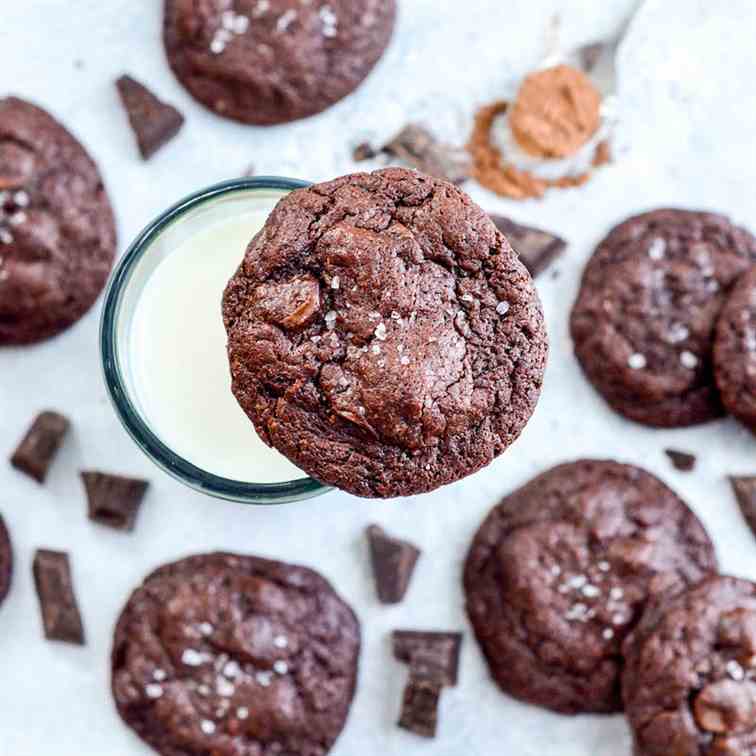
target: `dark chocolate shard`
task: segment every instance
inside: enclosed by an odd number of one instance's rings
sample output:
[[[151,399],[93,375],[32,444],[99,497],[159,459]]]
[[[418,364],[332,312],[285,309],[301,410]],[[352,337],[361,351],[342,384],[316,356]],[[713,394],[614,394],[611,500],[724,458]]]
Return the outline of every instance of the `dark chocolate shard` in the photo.
[[[457,685],[462,634],[453,632],[432,632],[397,630],[393,632],[393,652],[396,659],[410,665],[411,676],[435,680],[445,686],[453,686]]]
[[[438,708],[441,692],[441,685],[429,679],[411,677],[405,688],[400,716],[398,722],[398,726],[426,738],[432,738],[436,735],[438,716]]]
[[[352,155],[354,162],[360,162],[372,159],[376,157],[377,153],[374,147],[369,142],[363,142],[354,147]]]
[[[382,151],[428,175],[444,179],[456,184],[460,184],[470,177],[471,167],[471,158],[465,149],[440,143],[433,134],[423,127],[416,124],[408,124],[393,139],[383,146]]]
[[[93,471],[82,471],[80,475],[84,485],[88,501],[88,516],[93,521],[119,530],[132,531],[144,496],[149,485],[147,481]]]
[[[160,100],[145,86],[128,75],[123,75],[115,82],[131,126],[135,134],[140,152],[143,158],[147,160],[164,145],[178,134],[184,122],[184,117],[176,108]]]
[[[45,411],[38,415],[11,457],[10,461],[13,466],[36,480],[40,483],[44,483],[50,466],[70,426],[70,421],[64,416],[54,411]]]
[[[505,235],[532,277],[534,278],[544,270],[559,256],[563,253],[566,247],[566,242],[562,238],[543,230],[519,224],[504,216],[491,214],[490,217],[498,229]]]
[[[35,555],[33,565],[33,574],[39,601],[45,635],[48,640],[58,640],[80,645],[85,643],[84,630],[74,591],[70,570],[68,553],[42,549],[38,549]]]
[[[731,476],[729,479],[737,501],[744,518],[752,532],[756,537],[756,476]]]
[[[664,451],[675,468],[680,471],[687,472],[692,471],[695,467],[697,459],[696,456],[690,453],[673,449],[665,449]]]
[[[380,602],[386,604],[395,604],[402,601],[406,593],[418,559],[421,553],[419,549],[410,543],[390,536],[381,528],[376,525],[370,525],[367,529],[367,534],[377,595]]]

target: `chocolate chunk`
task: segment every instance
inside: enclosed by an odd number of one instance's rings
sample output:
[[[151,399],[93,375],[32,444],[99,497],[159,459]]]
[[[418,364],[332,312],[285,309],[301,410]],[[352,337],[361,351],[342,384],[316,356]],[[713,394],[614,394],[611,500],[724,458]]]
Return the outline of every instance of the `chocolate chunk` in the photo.
[[[715,733],[735,734],[751,730],[756,719],[756,683],[749,681],[737,681],[724,679],[707,685],[695,698],[693,708],[696,721],[702,730]]]
[[[377,153],[374,147],[369,142],[364,142],[357,145],[354,149],[352,155],[354,162],[360,162],[372,159],[376,157]]]
[[[665,453],[669,458],[674,466],[677,470],[687,472],[693,470],[697,461],[696,456],[690,453],[678,450],[670,449],[664,449]]]
[[[393,139],[383,146],[382,151],[397,158],[407,164],[428,175],[444,179],[456,184],[463,183],[470,175],[471,165],[468,153],[463,149],[441,143],[425,128],[415,124],[408,124]]]
[[[61,414],[51,411],[46,411],[38,415],[13,454],[10,461],[13,466],[36,480],[40,483],[44,483],[49,468],[70,426],[69,420]]]
[[[179,132],[184,122],[184,117],[176,108],[161,101],[149,90],[144,85],[127,75],[123,75],[115,82],[131,126],[135,134],[140,152],[144,160],[148,159]]]
[[[532,277],[535,277],[551,264],[566,249],[566,242],[561,238],[543,230],[526,226],[519,224],[504,216],[491,214],[490,217],[498,229],[505,235]]]
[[[132,531],[144,496],[149,485],[147,481],[119,476],[93,471],[82,471],[80,474],[85,488],[88,501],[88,515],[91,520],[119,530]]]
[[[751,660],[756,654],[756,613],[753,609],[737,608],[721,615],[717,635],[718,644],[723,648],[733,648],[742,652],[744,666],[751,666]]]
[[[388,604],[395,604],[401,602],[405,595],[416,564],[421,552],[411,543],[389,536],[383,529],[376,525],[370,525],[367,529],[372,564],[378,598],[381,603]]]
[[[446,686],[457,685],[460,649],[462,640],[462,633],[446,632],[429,632],[396,630],[393,634],[393,650],[395,658],[410,665],[411,677],[421,677],[437,681]]]
[[[740,509],[748,525],[756,536],[756,476],[730,476],[730,482]]]
[[[438,708],[441,692],[441,685],[429,679],[411,677],[404,691],[403,701],[398,726],[421,736],[429,738],[435,737],[437,726]]]
[[[320,286],[318,280],[310,274],[304,274],[284,283],[268,283],[260,285],[255,289],[254,296],[257,312],[267,321],[283,327],[287,330],[298,330],[310,324],[320,311],[321,301]]]
[[[84,645],[84,631],[74,592],[70,569],[68,553],[39,549],[35,555],[33,566],[34,579],[39,600],[45,635],[48,640],[58,640],[80,645]]]

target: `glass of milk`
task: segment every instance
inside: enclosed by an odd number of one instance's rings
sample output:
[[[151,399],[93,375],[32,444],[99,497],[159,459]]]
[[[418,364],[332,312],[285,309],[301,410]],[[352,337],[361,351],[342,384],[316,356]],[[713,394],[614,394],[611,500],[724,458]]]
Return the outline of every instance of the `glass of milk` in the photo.
[[[167,210],[139,235],[115,268],[105,297],[100,336],[105,381],[117,414],[136,444],[162,469],[191,488],[216,497],[255,504],[271,504],[306,499],[325,493],[329,488],[307,476],[282,455],[262,442],[232,394],[221,305],[224,287],[242,261],[247,245],[261,228],[278,199],[306,183],[268,176],[228,181],[194,194]]]

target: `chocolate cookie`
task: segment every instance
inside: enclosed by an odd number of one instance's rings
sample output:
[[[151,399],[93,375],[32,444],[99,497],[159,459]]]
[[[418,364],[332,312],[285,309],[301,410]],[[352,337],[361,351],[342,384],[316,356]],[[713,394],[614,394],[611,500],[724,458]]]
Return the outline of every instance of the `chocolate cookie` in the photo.
[[[714,347],[714,361],[716,380],[725,408],[756,434],[756,267],[753,267],[741,277],[733,289],[725,304],[718,322]]]
[[[714,327],[727,294],[735,279],[756,261],[756,238],[718,214],[670,209],[662,209],[633,217],[617,226],[598,247],[585,269],[580,293],[571,316],[571,330],[577,356],[589,380],[616,411],[633,420],[650,426],[675,427],[697,424],[719,417],[723,411],[715,384],[712,365]]]
[[[0,516],[0,605],[5,598],[10,587],[12,573],[13,559],[12,548],[9,535],[2,516]]]
[[[637,756],[753,756],[756,752],[756,584],[736,578],[715,576],[649,609],[636,629],[625,642],[625,668],[623,676],[623,693],[627,716],[634,732]]]
[[[269,125],[300,119],[320,112],[351,93],[365,79],[382,55],[392,35],[396,12],[396,0],[205,0],[165,0],[164,41],[169,62],[177,77],[195,98],[221,116],[252,124]]]
[[[662,482],[639,468],[610,461],[584,460],[553,467],[504,499],[487,517],[474,539],[464,569],[467,611],[493,677],[503,690],[517,698],[563,713],[593,712],[606,713],[621,710],[620,684],[622,641],[638,619],[649,598],[677,586],[695,582],[717,567],[713,547],[703,527],[686,505]]]
[[[79,142],[59,123],[38,107],[14,97],[0,99],[0,345],[31,343],[50,337],[69,327],[85,314],[97,298],[106,281],[114,258],[116,239],[113,215],[98,169]]]
[[[112,656],[112,688],[118,710],[125,723],[160,754],[174,756],[193,754],[322,756],[329,750],[343,728],[355,690],[360,638],[359,624],[354,614],[319,574],[305,568],[248,556],[218,553],[190,557],[162,567],[151,574],[131,596],[117,623]]]
[[[291,193],[280,202],[248,248],[245,259],[226,289],[223,306],[234,393],[261,437],[313,477],[361,496],[388,497],[421,493],[461,478],[488,464],[517,438],[533,411],[540,392],[547,348],[542,312],[532,281],[503,235],[465,193],[448,182],[400,168],[348,176]]]

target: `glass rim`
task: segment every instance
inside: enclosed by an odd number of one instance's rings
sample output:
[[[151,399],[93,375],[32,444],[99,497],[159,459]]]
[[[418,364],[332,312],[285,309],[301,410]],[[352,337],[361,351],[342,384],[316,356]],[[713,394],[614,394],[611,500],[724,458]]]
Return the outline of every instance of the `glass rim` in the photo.
[[[130,397],[118,353],[118,340],[117,330],[122,300],[136,266],[163,232],[176,221],[208,202],[233,193],[248,190],[277,190],[289,192],[312,185],[307,181],[274,176],[262,176],[227,180],[197,191],[171,206],[146,226],[129,246],[114,268],[106,288],[100,323],[100,356],[106,389],[115,412],[124,428],[135,443],[150,460],[173,478],[199,492],[221,499],[257,505],[279,504],[318,496],[332,489],[312,478],[307,477],[276,483],[254,483],[235,480],[211,473],[193,464],[165,444],[152,430]]]

